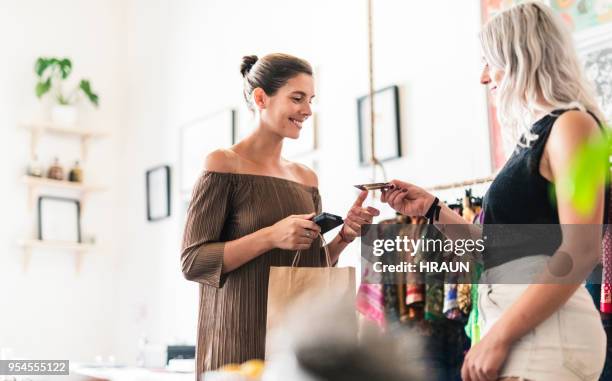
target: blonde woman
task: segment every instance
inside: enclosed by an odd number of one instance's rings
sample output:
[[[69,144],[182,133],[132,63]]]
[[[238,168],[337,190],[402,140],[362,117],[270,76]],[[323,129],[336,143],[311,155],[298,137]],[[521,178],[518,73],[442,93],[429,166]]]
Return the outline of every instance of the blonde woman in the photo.
[[[601,113],[585,80],[570,36],[559,18],[546,6],[539,2],[527,2],[509,9],[497,15],[485,25],[480,35],[484,56],[484,66],[480,83],[487,85],[496,100],[500,122],[508,130],[520,137],[514,151],[489,188],[484,201],[484,230],[498,224],[553,224],[560,229],[572,224],[591,224],[601,226],[609,201],[608,186],[603,184],[598,188],[592,213],[580,213],[560,190],[552,202],[548,190],[568,171],[573,154],[591,139],[602,136]],[[553,262],[558,254],[568,247],[580,247],[572,269],[584,277],[599,262],[601,230],[591,237],[577,236],[567,239],[564,229],[562,245],[545,254],[530,251],[484,255],[484,282],[479,287],[479,310],[484,323],[482,340],[467,353],[462,369],[463,381],[508,380],[555,381],[560,380],[598,380],[604,366],[606,338],[599,315],[586,289],[577,280],[569,283],[510,284],[518,269],[527,270]],[[425,215],[434,219],[436,224],[464,224],[463,220],[431,194],[412,184],[394,180],[394,188],[383,193],[383,200],[405,215]]]

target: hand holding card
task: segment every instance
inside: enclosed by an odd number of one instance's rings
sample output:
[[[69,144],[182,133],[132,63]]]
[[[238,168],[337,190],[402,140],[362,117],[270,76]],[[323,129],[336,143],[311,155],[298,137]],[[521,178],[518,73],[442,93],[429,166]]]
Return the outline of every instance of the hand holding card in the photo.
[[[423,189],[413,184],[396,180],[392,180],[390,183],[391,187],[382,191],[381,201],[388,204],[395,210],[400,213],[407,216],[423,216],[427,211],[431,205],[435,197]]]

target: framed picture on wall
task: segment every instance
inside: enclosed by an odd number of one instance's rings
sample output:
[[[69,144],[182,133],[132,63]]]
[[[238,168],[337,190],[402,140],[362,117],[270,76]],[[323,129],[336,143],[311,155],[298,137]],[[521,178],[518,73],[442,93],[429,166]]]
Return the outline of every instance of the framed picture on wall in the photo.
[[[38,200],[38,236],[39,240],[48,241],[56,241],[76,243],[81,243],[81,210],[80,201],[76,199],[48,196],[40,196]]]
[[[399,87],[394,85],[379,90],[374,93],[375,143],[375,152],[379,162],[401,157],[401,140],[399,102]],[[371,152],[371,145],[370,100],[369,96],[364,96],[357,99],[359,159],[361,165],[366,165],[370,164]]]
[[[608,23],[612,22],[612,2],[608,0],[549,0],[550,5],[561,17],[571,30],[578,33],[590,29],[597,28]]]
[[[158,221],[170,217],[171,213],[171,168],[167,165],[163,165],[147,170],[146,173],[146,192],[147,214],[147,221]]]
[[[597,100],[606,118],[608,124],[612,122],[612,41],[588,53],[584,57],[584,64],[587,77],[594,83],[596,91]]]
[[[227,109],[212,114],[197,118],[180,127],[180,162],[179,166],[180,186],[180,191],[182,195],[190,196],[193,186],[202,172],[205,158],[207,154],[219,148],[226,148],[230,146],[235,142],[236,136],[236,109]]]
[[[582,32],[577,42],[580,57],[584,66],[584,70],[587,77],[593,84],[595,89],[597,101],[606,119],[608,126],[612,121],[612,39],[608,36],[612,36],[612,23],[604,27],[593,28],[588,34]]]

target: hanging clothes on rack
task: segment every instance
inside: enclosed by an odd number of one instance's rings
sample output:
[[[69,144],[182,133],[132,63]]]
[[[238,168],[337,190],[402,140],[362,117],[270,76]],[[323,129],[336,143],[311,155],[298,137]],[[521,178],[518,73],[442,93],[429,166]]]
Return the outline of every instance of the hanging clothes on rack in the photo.
[[[458,274],[451,273],[444,283],[444,307],[443,312],[446,318],[459,321],[466,322],[471,311],[472,307],[472,284],[477,280],[473,279],[467,280],[471,283],[464,283],[466,279],[459,279]],[[472,196],[472,189],[465,189],[463,198],[457,199],[455,203],[447,204],[450,208],[463,217],[466,222],[473,223],[482,209],[482,198]],[[470,260],[470,269],[478,265],[477,261],[473,258],[468,257]]]
[[[412,321],[421,321],[424,317],[424,308],[426,297],[425,279],[422,273],[419,272],[407,273],[405,282],[401,282],[402,292],[405,296],[405,304],[407,311],[407,316],[401,320],[405,323]],[[404,222],[413,226],[404,233],[411,239],[418,239],[424,226],[427,222],[425,218],[421,217],[412,217]],[[413,262],[412,252],[408,252],[408,258]]]
[[[478,282],[485,266],[481,263],[475,263],[474,280],[471,285],[470,302],[473,307],[469,314],[468,321],[465,327],[465,331],[468,337],[470,338],[472,346],[480,341],[480,319],[477,300],[478,302]],[[484,216],[482,208],[475,217],[474,224],[482,225]]]
[[[367,319],[375,323],[379,328],[384,329],[385,325],[385,303],[383,285],[375,283],[364,283],[362,282],[359,287],[356,299],[356,310],[360,313]],[[371,274],[365,273],[364,276],[367,276]],[[365,272],[369,271],[367,268]]]
[[[602,254],[602,260],[603,270],[600,294],[600,312],[607,314],[612,314],[612,228],[610,224],[612,223],[612,202],[607,213],[607,221],[608,225],[606,225],[602,244],[603,251]]]
[[[404,273],[387,274],[392,278],[387,278],[382,286],[385,326],[387,330],[402,329],[413,329],[424,338],[426,360],[436,373],[435,380],[460,380],[460,371],[465,351],[469,348],[469,339],[466,335],[464,327],[470,313],[471,305],[471,285],[458,284],[459,279],[451,274],[408,272]],[[399,215],[394,218],[380,222],[381,226],[389,224],[401,225],[395,230],[397,236],[416,240],[426,235],[430,239],[443,238],[443,235],[422,217],[410,218]],[[393,264],[389,260],[404,261],[417,264],[422,261],[441,262],[453,260],[455,254],[431,251],[425,253],[422,249],[416,252],[406,252],[401,255],[382,256],[384,264]]]
[[[469,279],[469,283],[465,283],[465,279],[459,279],[456,274],[450,273],[441,278],[439,273],[404,272],[385,276],[401,276],[405,279],[387,279],[383,282],[381,290],[377,290],[376,295],[383,299],[375,302],[377,306],[375,315],[377,319],[383,318],[388,323],[409,323],[423,320],[432,321],[443,319],[455,320],[463,323],[467,323],[472,307],[472,282],[476,283],[477,279]],[[392,224],[406,225],[406,229],[400,229],[398,235],[416,241],[428,227],[426,219],[421,217],[407,217],[399,215],[394,218],[379,222],[381,225]],[[452,253],[434,252],[411,252],[389,256],[383,256],[383,261],[387,260],[404,261],[415,264],[426,260],[440,263],[456,258]],[[467,190],[464,198],[457,203],[458,211],[469,211],[463,217],[470,222],[476,219],[481,209],[482,198],[473,197],[471,190]],[[434,229],[430,238],[444,239],[443,235]],[[381,316],[378,312],[381,308],[384,312]]]

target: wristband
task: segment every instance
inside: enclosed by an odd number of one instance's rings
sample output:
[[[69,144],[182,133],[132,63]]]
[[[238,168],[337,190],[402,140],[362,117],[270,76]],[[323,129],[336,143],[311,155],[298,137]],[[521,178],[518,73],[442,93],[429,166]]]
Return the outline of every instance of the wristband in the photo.
[[[441,208],[439,205],[439,200],[436,196],[432,204],[424,216],[426,218],[429,220],[429,224],[433,224],[435,219],[436,222],[437,221],[439,220],[439,216],[440,214]]]

